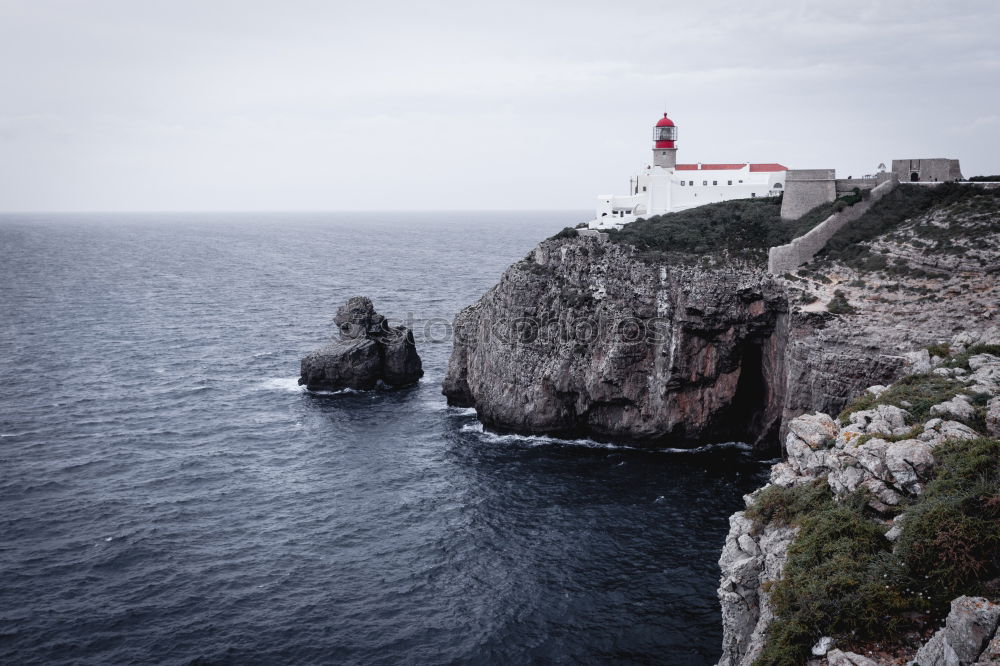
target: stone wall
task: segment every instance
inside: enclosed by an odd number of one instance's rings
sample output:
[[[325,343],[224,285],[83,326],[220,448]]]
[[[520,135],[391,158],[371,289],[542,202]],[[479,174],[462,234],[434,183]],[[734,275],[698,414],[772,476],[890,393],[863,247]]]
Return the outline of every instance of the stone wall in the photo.
[[[858,188],[862,190],[870,190],[881,184],[877,178],[861,178],[853,179],[849,178],[847,179],[837,179],[835,182],[835,189],[837,197],[848,195],[853,193],[854,188]]]
[[[946,182],[958,180],[962,178],[960,169],[959,160],[944,158],[931,158],[929,159],[901,159],[892,161],[892,173],[902,182]]]
[[[898,183],[897,178],[891,178],[871,191],[867,199],[830,216],[811,231],[785,245],[769,248],[768,272],[778,275],[794,270],[811,259],[818,251],[822,249],[830,238],[848,223],[859,218],[870,208],[873,203],[895,188]]]
[[[785,220],[798,219],[817,206],[827,202],[833,201],[836,197],[835,169],[812,169],[810,170],[790,170],[786,171],[785,190],[782,202],[781,218]]]

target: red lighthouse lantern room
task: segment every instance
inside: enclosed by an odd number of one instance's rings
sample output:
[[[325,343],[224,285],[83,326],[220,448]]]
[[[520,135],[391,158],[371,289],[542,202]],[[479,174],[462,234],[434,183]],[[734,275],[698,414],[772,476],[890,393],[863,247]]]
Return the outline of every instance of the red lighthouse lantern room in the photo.
[[[654,128],[654,149],[672,149],[676,147],[675,142],[677,139],[677,128],[672,120],[668,118],[667,113],[664,113],[662,118],[658,120]]]

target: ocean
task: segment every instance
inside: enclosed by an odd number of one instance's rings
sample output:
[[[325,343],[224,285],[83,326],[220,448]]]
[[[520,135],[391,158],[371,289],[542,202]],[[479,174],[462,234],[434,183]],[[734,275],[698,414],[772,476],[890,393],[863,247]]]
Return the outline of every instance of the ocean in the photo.
[[[461,308],[475,301],[540,240],[587,217],[585,212],[258,214],[4,214],[0,221],[0,662],[7,664],[590,664],[595,663],[710,664],[722,653],[717,564],[731,512],[742,507],[741,496],[764,483],[768,467],[737,446],[698,452],[646,451],[608,444],[484,433],[471,410],[449,408],[439,390],[451,349],[447,326]],[[369,295],[380,314],[413,327],[426,374],[418,385],[401,391],[313,395],[296,386],[299,358],[332,338],[334,310],[352,295]]]

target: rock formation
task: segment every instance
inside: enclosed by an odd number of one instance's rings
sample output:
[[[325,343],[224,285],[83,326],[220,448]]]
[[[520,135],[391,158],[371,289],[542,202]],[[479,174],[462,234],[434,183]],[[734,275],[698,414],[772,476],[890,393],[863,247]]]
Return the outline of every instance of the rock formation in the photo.
[[[455,318],[455,343],[443,389],[451,405],[472,406],[486,425],[500,430],[638,440],[654,445],[670,442],[706,442],[736,439],[776,446],[794,417],[812,411],[835,413],[867,386],[892,383],[910,369],[931,363],[926,347],[960,332],[987,329],[1000,311],[1000,233],[992,220],[999,206],[984,199],[933,208],[870,240],[858,244],[850,262],[822,254],[793,275],[771,276],[750,262],[675,253],[653,256],[627,244],[569,234],[542,242],[528,257],[510,267],[495,287]],[[836,315],[828,307],[839,295],[850,308]],[[998,424],[998,404],[989,419]]]
[[[610,437],[655,443],[746,440],[759,443],[774,439],[784,402],[783,366],[787,303],[780,285],[760,269],[730,265],[717,269],[688,265],[659,265],[641,260],[633,248],[602,242],[595,237],[544,241],[524,260],[510,267],[495,287],[455,318],[455,344],[443,390],[450,404],[475,407],[482,422],[499,430],[572,436]]]
[[[944,442],[977,438],[983,435],[964,423],[936,416],[916,425],[907,410],[888,403],[849,413],[843,426],[826,414],[815,413],[799,416],[788,425],[785,443],[786,460],[771,467],[770,484],[789,488],[825,480],[835,497],[844,498],[861,489],[875,513],[893,516],[900,507],[920,496],[926,483],[934,477],[935,449]],[[730,529],[720,560],[721,577],[718,593],[722,608],[724,636],[720,666],[750,666],[763,647],[773,614],[768,605],[768,583],[780,578],[796,528],[773,523],[755,527],[742,511],[730,517]],[[978,657],[1000,650],[1000,639],[996,635],[1000,606],[965,597],[954,600],[946,627],[917,653],[915,665],[999,663]],[[1000,357],[980,353],[967,359],[970,371],[940,366],[923,375],[943,378],[937,389],[949,396],[955,390],[964,392],[929,407],[929,414],[949,414],[953,402],[969,394],[995,401],[1000,394]],[[835,649],[826,655],[828,664],[879,665],[883,662]],[[887,520],[885,536],[895,543],[908,516],[905,512]],[[765,488],[744,497],[748,508],[753,506]],[[968,333],[951,339],[952,347],[961,348]],[[887,386],[870,387],[873,397],[885,393]],[[969,414],[963,418],[979,423],[977,414]],[[993,340],[990,332],[979,339]]]
[[[421,362],[416,350],[412,332],[404,326],[391,327],[385,318],[376,312],[370,300],[365,297],[353,297],[338,309],[335,318],[339,339],[327,346],[313,352],[302,359],[299,383],[311,390],[334,391],[344,389],[367,390],[380,385],[398,387],[415,383],[423,374]]]

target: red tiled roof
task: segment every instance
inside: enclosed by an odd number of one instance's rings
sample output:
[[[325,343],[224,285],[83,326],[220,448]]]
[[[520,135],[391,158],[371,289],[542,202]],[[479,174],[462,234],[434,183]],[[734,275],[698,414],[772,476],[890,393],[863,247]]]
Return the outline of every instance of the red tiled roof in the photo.
[[[677,164],[675,168],[682,171],[693,170],[733,170],[740,170],[747,166],[745,163],[733,164],[706,164],[697,165],[699,164]],[[766,163],[762,164],[750,164],[749,172],[763,172],[786,171],[788,167],[775,163]]]

